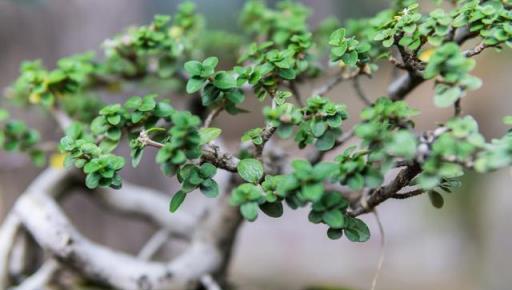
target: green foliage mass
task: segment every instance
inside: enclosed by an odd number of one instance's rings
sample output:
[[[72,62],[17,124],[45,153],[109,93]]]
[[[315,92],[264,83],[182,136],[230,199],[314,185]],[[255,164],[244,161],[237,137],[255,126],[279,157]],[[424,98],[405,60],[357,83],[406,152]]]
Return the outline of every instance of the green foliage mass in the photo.
[[[272,8],[263,1],[251,0],[246,2],[239,19],[244,34],[233,38],[229,33],[207,30],[202,17],[191,2],[182,3],[174,16],[156,16],[150,24],[131,28],[104,42],[104,56],[98,58],[89,53],[63,58],[50,70],[39,61],[22,63],[19,77],[7,90],[7,99],[26,107],[38,107],[51,114],[68,116],[74,123],[67,128],[59,147],[66,156],[66,164],[80,169],[85,175],[85,185],[90,188],[105,186],[120,188],[122,184],[121,171],[125,164],[125,158],[116,151],[123,142],[129,143],[131,165],[138,166],[147,147],[156,147],[155,160],[165,175],[176,176],[181,186],[170,201],[170,212],[177,211],[189,193],[198,189],[207,197],[217,197],[221,190],[214,178],[219,169],[235,175],[238,183],[230,194],[230,204],[238,207],[245,220],[256,221],[260,211],[273,218],[283,216],[285,204],[292,209],[308,207],[310,222],[327,226],[327,237],[336,239],[346,236],[349,241],[364,242],[370,238],[369,228],[357,216],[367,211],[362,203],[394,187],[384,181],[386,176],[393,181],[393,168],[415,169],[413,176],[397,177],[400,186],[385,199],[392,197],[405,187],[413,187],[428,194],[434,206],[441,207],[444,202],[443,194],[459,186],[458,178],[468,169],[483,173],[512,165],[512,130],[489,142],[479,133],[477,120],[460,114],[461,102],[468,92],[478,89],[482,81],[469,74],[477,63],[472,57],[489,48],[499,50],[512,45],[512,4],[506,0],[460,0],[428,11],[415,0],[398,0],[389,8],[370,18],[349,20],[343,26],[329,18],[314,29],[309,24],[310,8],[293,1],[280,1]],[[409,107],[403,96],[395,92],[368,102],[358,117],[352,118],[353,128],[347,128],[347,107],[336,99],[324,96],[340,81],[354,81],[363,76],[371,76],[390,60],[410,81],[402,90],[407,94],[419,83],[431,80],[434,84],[433,102],[440,108],[455,107],[456,114],[431,131],[417,132],[413,120],[421,111]],[[233,115],[250,111],[245,101],[253,97],[262,103],[264,125],[247,131],[240,138],[244,143],[239,152],[225,152],[216,142],[223,130],[211,126],[214,118],[224,111]],[[38,133],[24,123],[10,119],[6,111],[0,108],[0,145],[4,150],[28,153],[37,165],[43,164],[46,156],[41,146]],[[296,157],[282,161],[268,143],[274,133],[295,149],[312,151],[313,158]],[[149,94],[127,98],[120,103],[104,104],[99,96],[105,91],[125,96],[126,87],[134,83],[147,90]],[[188,96],[191,104],[200,104],[198,108],[177,110],[167,98],[153,94],[157,89]],[[302,99],[303,84],[334,73],[334,80]],[[360,140],[355,145],[340,149],[350,137]],[[225,53],[232,62],[211,55],[212,51]],[[462,46],[467,39],[475,39],[476,46]],[[328,60],[333,68],[329,72],[323,64]],[[512,126],[512,117],[505,117],[505,123]]]

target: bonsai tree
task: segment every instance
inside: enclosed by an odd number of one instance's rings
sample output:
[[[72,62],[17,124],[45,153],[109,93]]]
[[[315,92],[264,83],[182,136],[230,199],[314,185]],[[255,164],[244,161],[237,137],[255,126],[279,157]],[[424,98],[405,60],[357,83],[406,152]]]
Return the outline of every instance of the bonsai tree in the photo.
[[[226,282],[225,274],[238,228],[243,221],[253,221],[263,214],[277,218],[283,214],[283,207],[309,209],[309,221],[326,227],[326,238],[365,242],[370,238],[370,230],[358,216],[376,211],[377,206],[389,199],[403,199],[426,194],[437,208],[443,206],[443,195],[459,185],[458,179],[467,169],[483,173],[510,166],[512,162],[512,134],[505,132],[502,138],[487,141],[479,132],[477,121],[462,111],[464,96],[482,85],[479,79],[471,75],[476,56],[486,49],[499,50],[512,45],[512,3],[508,0],[480,0],[435,1],[441,6],[425,12],[415,0],[399,0],[372,18],[351,20],[341,25],[330,18],[314,29],[307,24],[311,9],[295,2],[282,1],[272,8],[257,0],[245,3],[240,19],[244,34],[240,37],[224,32],[205,30],[203,18],[197,14],[193,3],[182,3],[175,16],[156,16],[151,24],[132,28],[105,41],[101,58],[89,53],[62,58],[51,70],[38,61],[26,62],[21,65],[20,75],[6,91],[4,101],[17,103],[25,108],[37,107],[55,119],[62,131],[60,142],[52,142],[21,121],[11,119],[6,110],[0,110],[0,145],[4,150],[28,155],[36,166],[46,166],[48,157],[54,165],[64,158],[65,170],[48,166],[19,197],[0,230],[0,289],[39,289],[62,278],[58,273],[73,271],[73,278],[62,281],[85,281],[113,289],[217,289]],[[86,239],[72,224],[63,212],[60,202],[72,191],[89,195],[101,202],[110,210],[148,219],[161,229],[136,258]],[[181,186],[177,192],[163,193],[123,181],[119,173],[125,166],[137,167],[143,154],[152,154],[164,175],[177,178]],[[232,114],[241,119],[249,109],[244,103],[251,97],[262,102],[264,123],[240,136],[240,145],[236,151],[227,150],[222,142],[222,128],[215,127],[215,118],[221,114]],[[417,131],[411,118],[422,112],[409,106],[405,100],[414,89],[425,81],[434,84],[431,100],[439,107],[453,107],[453,116],[425,132]],[[351,82],[365,107],[352,128],[345,125],[348,116],[346,106],[326,97],[341,82]],[[393,65],[398,74],[380,98],[368,98],[359,82],[360,78],[371,77],[385,62]],[[179,256],[167,262],[151,261],[155,253],[166,241],[175,238],[184,239],[189,245]],[[191,215],[180,208],[190,194],[202,194],[217,201],[202,214]],[[138,86],[149,93],[143,96],[126,96],[122,102],[105,104],[100,97],[114,89],[119,96],[130,86]],[[38,271],[31,271],[34,265],[26,262],[27,253],[41,250],[48,254]],[[279,146],[292,143],[304,153],[300,156],[287,155]],[[237,55],[236,65],[211,55],[220,51],[227,55]],[[187,108],[178,107],[170,96],[187,95]],[[129,144],[130,156],[121,156],[116,149],[122,144]],[[322,85],[310,91],[303,84],[321,78]],[[504,117],[504,122],[512,126],[512,117]],[[463,46],[469,40],[476,44]],[[356,146],[345,146],[349,140]]]

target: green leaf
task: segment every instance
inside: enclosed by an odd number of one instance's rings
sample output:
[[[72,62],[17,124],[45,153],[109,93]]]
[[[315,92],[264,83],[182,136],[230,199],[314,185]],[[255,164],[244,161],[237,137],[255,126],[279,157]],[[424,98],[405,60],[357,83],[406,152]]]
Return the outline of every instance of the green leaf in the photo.
[[[356,242],[366,242],[370,237],[370,232],[367,226],[364,222],[359,219],[355,218],[350,218],[348,228],[344,229],[346,237],[351,241]]]
[[[252,221],[256,220],[258,213],[257,214],[258,207],[258,203],[254,202],[248,202],[250,203],[245,203],[240,206],[240,210],[243,217],[247,220],[252,222]]]
[[[140,111],[145,112],[150,111],[154,109],[156,105],[156,103],[154,99],[154,96],[148,96],[144,97],[140,106],[138,109]]]
[[[121,116],[119,115],[112,115],[114,116],[109,116],[108,115],[107,120],[110,124],[114,125],[114,126],[119,124],[121,120]]]
[[[462,90],[457,86],[449,88],[445,88],[445,86],[441,87],[439,84],[437,88],[436,86],[436,94],[434,98],[434,99],[436,106],[440,107],[442,108],[451,106],[459,99],[462,94]]]
[[[407,159],[413,158],[416,154],[417,145],[417,141],[415,135],[408,131],[404,130],[400,130],[394,134],[391,142],[386,145],[388,151],[396,156],[403,157]]]
[[[184,192],[180,190],[172,197],[170,204],[170,212],[174,213],[180,206],[183,202],[185,199],[187,194]]]
[[[85,181],[86,185],[89,189],[93,189],[98,188],[101,177],[100,175],[95,173],[91,173],[86,176],[86,180]]]
[[[103,167],[97,159],[94,159],[90,161],[84,166],[84,173],[88,174],[93,173],[101,169]]]
[[[337,173],[338,165],[334,163],[324,162],[320,163],[314,167],[313,173],[313,177],[314,179],[319,181],[324,179]]]
[[[215,166],[210,163],[205,163],[201,165],[199,170],[201,177],[205,178],[209,178],[213,177],[216,173],[217,169]]]
[[[199,130],[200,138],[201,139],[200,144],[206,144],[214,140],[221,135],[222,131],[221,129],[217,128],[210,127],[208,128],[202,128]]]
[[[132,162],[132,167],[136,168],[140,163],[141,160],[143,156],[144,150],[143,148],[138,148],[138,147],[136,148],[131,148],[130,154],[131,156]]]
[[[353,66],[357,64],[358,59],[358,55],[357,51],[352,51],[348,53],[345,53],[341,58],[345,64],[349,66]]]
[[[245,100],[245,96],[243,92],[241,90],[235,89],[237,90],[231,90],[225,93],[225,97],[230,101],[235,104],[239,104],[243,102]]]
[[[142,104],[142,100],[141,98],[137,96],[132,96],[134,97],[131,97],[125,102],[124,107],[128,109],[136,109]]]
[[[346,34],[346,30],[344,28],[340,28],[331,33],[331,34],[329,37],[329,45],[334,46],[339,46],[342,42],[344,39]]]
[[[206,179],[205,181],[201,183],[200,187],[200,191],[206,196],[212,198],[217,197],[219,193],[219,188],[217,182],[216,182],[212,179]]]
[[[327,125],[324,121],[320,120],[313,120],[311,123],[311,128],[312,132],[315,137],[320,137],[324,134],[327,129]]]
[[[283,206],[281,202],[277,202],[269,203],[271,202],[267,202],[263,204],[262,204],[259,206],[262,211],[267,215],[271,217],[276,218],[281,217],[283,214]]]
[[[203,66],[200,62],[196,61],[189,61],[184,64],[185,71],[191,76],[197,76],[201,74]]]
[[[424,173],[421,173],[416,179],[417,182],[420,187],[424,189],[431,189],[435,187],[440,184],[441,179],[439,176],[433,175],[428,175]]]
[[[262,166],[261,162],[255,159],[244,159],[239,162],[239,163],[237,167],[237,170],[240,176],[245,180],[249,182],[256,183],[263,177],[264,171],[263,164]]]
[[[326,151],[332,148],[335,144],[336,140],[336,135],[333,133],[328,131],[323,135],[316,141],[315,146],[319,151]]]
[[[428,194],[429,198],[431,202],[434,207],[439,209],[443,207],[444,205],[444,199],[442,195],[439,192],[435,191],[429,191]]]
[[[323,213],[322,218],[322,219],[326,224],[332,228],[336,229],[340,229],[344,227],[345,223],[345,219],[341,211],[337,209],[335,209]]]
[[[229,73],[222,71],[216,74],[213,81],[213,85],[218,88],[224,90],[235,88],[237,87],[237,85],[236,81]]]
[[[6,120],[9,116],[9,114],[6,110],[0,109],[0,121]]]
[[[506,125],[512,125],[512,116],[505,116],[503,119],[503,123]]]
[[[391,47],[394,43],[394,39],[395,38],[391,37],[387,39],[382,42],[383,46],[387,48]]]
[[[343,230],[339,229],[328,228],[327,234],[328,238],[333,240],[337,240],[341,238],[343,234]]]
[[[303,197],[307,200],[314,202],[318,201],[322,196],[324,192],[324,187],[322,183],[313,183],[315,184],[310,184],[303,186],[301,193],[302,193]]]
[[[33,164],[37,167],[41,167],[45,164],[46,160],[44,152],[39,150],[35,150],[30,152],[30,157]],[[0,141],[0,146],[1,144],[1,140]],[[0,138],[1,139],[1,136]]]
[[[208,57],[208,58],[204,60],[202,64],[203,68],[203,69],[201,73],[201,77],[206,78],[211,76],[215,71],[215,69],[218,63],[218,58],[216,57]]]
[[[186,86],[186,92],[189,94],[195,93],[201,89],[204,83],[204,79],[196,77],[193,77],[189,79]]]
[[[364,181],[365,183],[364,177],[360,174],[356,174],[348,180],[347,184],[351,189],[355,190],[359,190],[363,188],[364,186]]]
[[[159,102],[156,107],[154,112],[156,117],[163,118],[167,118],[171,116],[174,111],[173,107],[170,104],[162,102]]]
[[[292,80],[296,78],[296,73],[294,69],[280,69],[279,72],[279,76],[283,78],[284,79],[288,80]]]

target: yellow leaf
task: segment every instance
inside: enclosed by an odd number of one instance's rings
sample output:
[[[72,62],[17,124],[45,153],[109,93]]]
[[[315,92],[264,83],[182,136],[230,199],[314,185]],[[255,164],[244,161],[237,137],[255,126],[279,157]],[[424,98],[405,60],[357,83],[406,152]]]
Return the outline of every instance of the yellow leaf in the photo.
[[[41,95],[37,93],[32,93],[31,95],[30,93],[29,99],[30,103],[35,104],[36,104],[40,103],[41,99]]]
[[[60,153],[55,153],[51,155],[50,160],[50,165],[51,167],[56,169],[60,169],[64,168],[64,161],[66,157],[66,154]]]
[[[169,35],[173,38],[178,39],[182,36],[183,32],[183,28],[182,28],[178,26],[172,26],[169,30]]]
[[[433,54],[435,50],[434,48],[430,48],[421,52],[419,56],[419,59],[424,62],[428,62],[430,58]]]

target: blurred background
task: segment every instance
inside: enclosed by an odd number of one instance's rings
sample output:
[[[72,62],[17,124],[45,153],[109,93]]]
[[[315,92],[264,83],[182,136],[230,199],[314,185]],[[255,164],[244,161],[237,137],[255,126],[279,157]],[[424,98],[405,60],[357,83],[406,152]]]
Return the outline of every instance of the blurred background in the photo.
[[[505,170],[484,176],[468,174],[461,190],[446,197],[446,207],[441,210],[434,209],[425,196],[403,201],[389,201],[378,208],[386,234],[385,261],[378,285],[381,290],[415,289],[420,290],[505,290],[512,286],[512,252],[511,248],[512,228],[507,216],[512,210],[511,171]],[[293,211],[287,210],[282,218],[275,220],[262,216],[254,223],[245,223],[240,232],[230,270],[230,279],[243,289],[313,289],[317,286],[334,287],[338,289],[369,289],[380,253],[380,238],[373,216],[363,216],[372,229],[372,240],[363,244],[355,244],[343,239],[334,242],[326,238],[324,226],[309,224],[306,210]],[[99,50],[102,41],[130,26],[148,23],[154,14],[173,14],[179,0],[0,0],[0,87],[4,88],[17,78],[20,61],[40,59],[51,68],[57,59],[72,54],[89,50]],[[502,116],[512,114],[511,81],[512,59],[510,50],[499,53],[489,50],[477,57],[478,64],[473,73],[484,81],[484,87],[465,97],[463,104],[464,113],[472,115],[479,121],[483,134],[488,138],[502,136],[506,129],[501,122]],[[130,253],[136,253],[155,230],[145,224],[106,213],[84,197],[77,196],[66,201],[66,209],[80,230],[94,240]],[[39,172],[25,157],[0,153],[0,222],[16,198]],[[340,20],[371,15],[390,4],[384,0],[308,0],[303,2],[315,10],[311,20],[313,26],[329,15]],[[196,1],[199,9],[206,17],[208,28],[238,32],[238,15],[244,1],[239,0]],[[433,106],[432,83],[425,83],[407,99],[411,106],[422,110],[422,114],[416,118],[418,130],[430,129],[450,116],[452,109],[440,110]],[[142,170],[127,170],[123,174],[129,180],[173,193],[173,180],[163,177],[147,153]],[[226,132],[228,146],[238,141],[243,131],[262,125],[258,110],[241,121],[224,115],[215,122]],[[51,118],[37,110],[25,112],[14,109],[16,117],[24,117],[32,126],[41,130],[46,139],[59,134]],[[347,105],[351,115],[356,120],[362,106],[352,91],[351,84],[342,84],[328,96]],[[369,96],[376,98],[385,94],[387,84],[391,79],[390,68],[383,66],[373,80],[363,80],[363,86]],[[203,197],[187,200],[189,208],[193,202],[202,202]],[[311,88],[306,86],[301,89],[308,93]],[[256,102],[245,107],[257,108]]]

